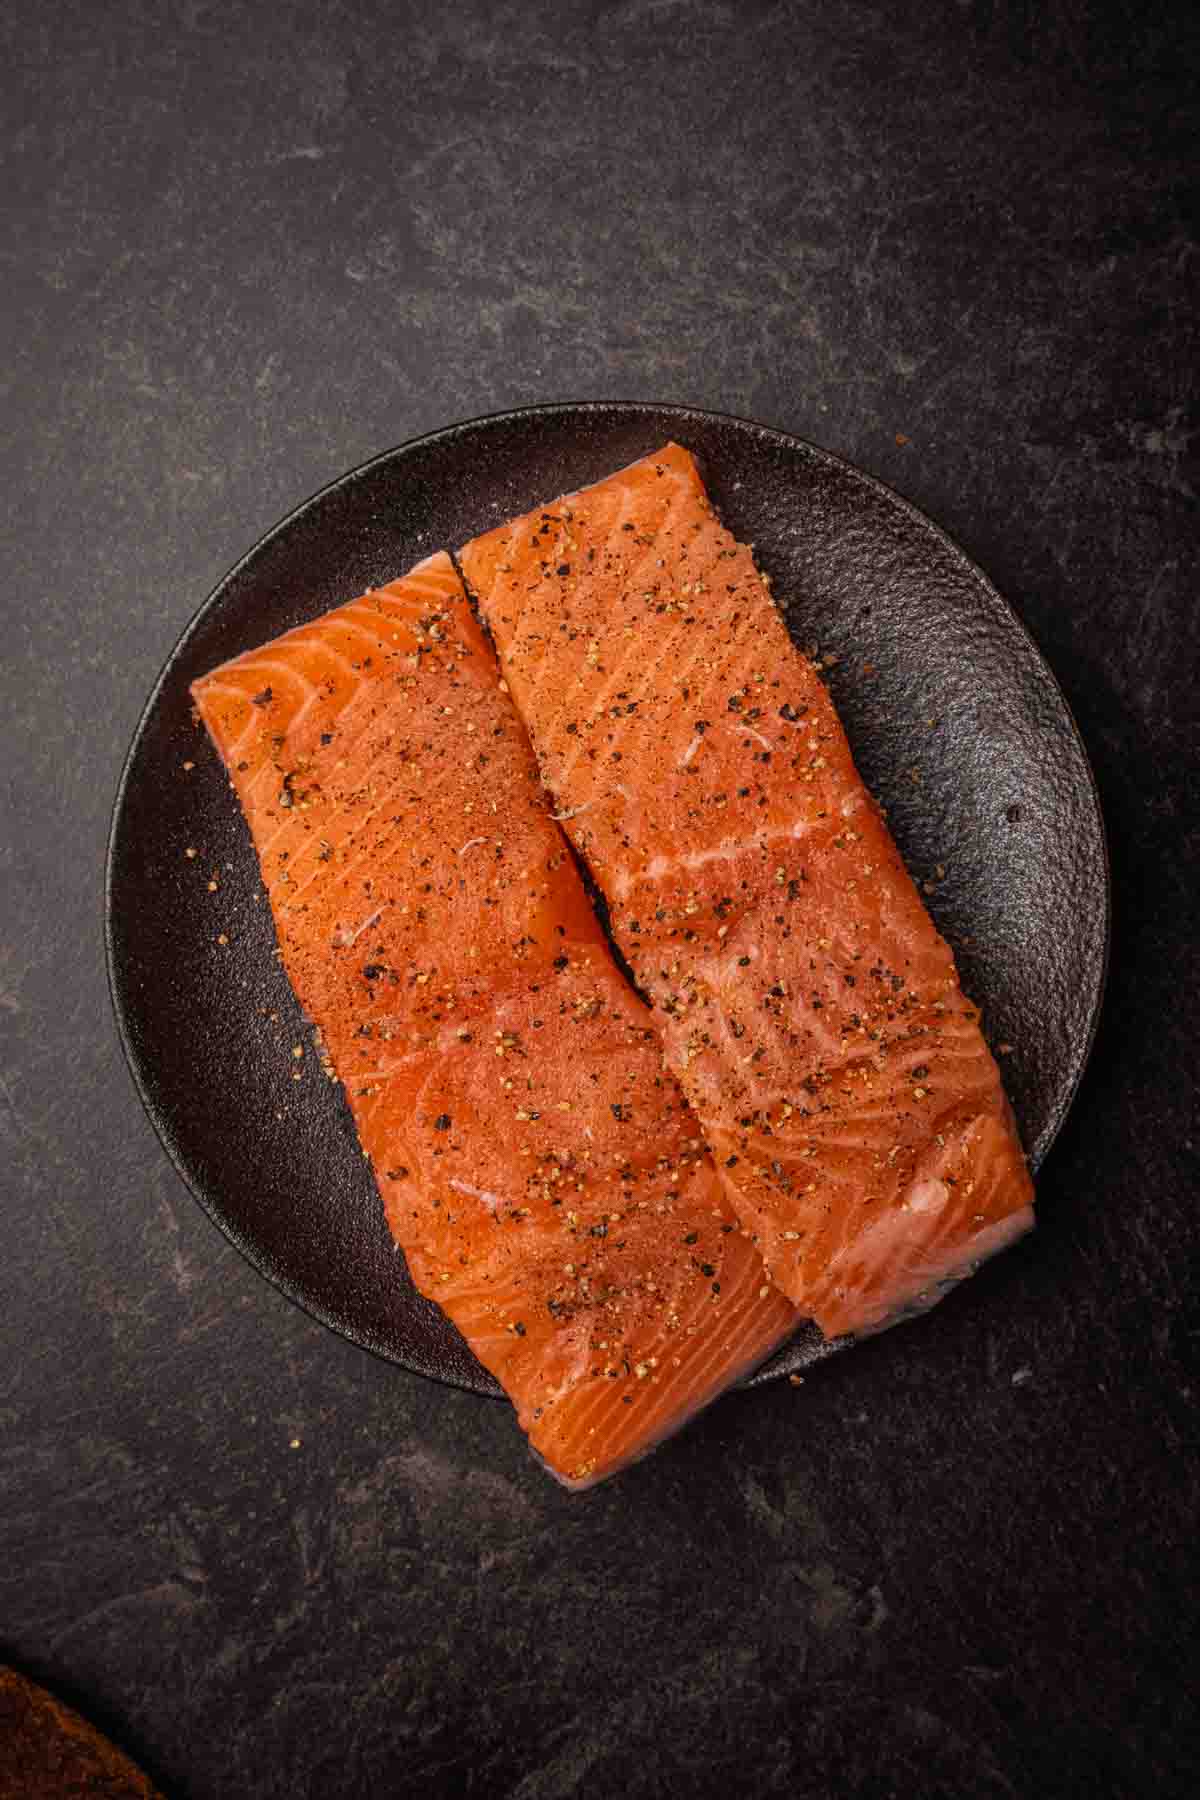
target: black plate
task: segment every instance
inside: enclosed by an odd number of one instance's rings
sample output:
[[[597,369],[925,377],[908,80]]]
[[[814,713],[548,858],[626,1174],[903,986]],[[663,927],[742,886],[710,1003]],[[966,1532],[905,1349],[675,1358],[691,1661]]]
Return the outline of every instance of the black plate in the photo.
[[[499,1390],[440,1311],[416,1293],[390,1241],[341,1091],[290,1051],[309,1037],[278,962],[266,902],[255,902],[258,868],[238,807],[190,709],[188,683],[218,663],[393,577],[438,547],[456,546],[505,517],[591,481],[675,437],[700,456],[712,494],[731,529],[754,545],[800,645],[838,658],[827,677],[865,779],[880,798],[913,875],[935,884],[928,905],[958,955],[965,988],[981,1005],[991,1043],[1012,1046],[1002,1065],[1030,1162],[1040,1165],[1065,1115],[1089,1054],[1105,978],[1109,908],[1105,835],[1087,758],[1060,689],[1028,635],[993,587],[938,528],[880,483],[813,445],[748,422],[679,407],[600,404],[540,407],[458,425],[385,454],[331,484],[274,528],[223,580],[183,633],[145,708],[119,785],[109,846],[105,908],[110,981],[123,1043],[143,1102],[174,1164],[205,1209],[263,1274],[309,1311],[356,1342],[418,1372],[489,1394]],[[829,1349],[814,1331],[793,1341],[755,1380],[803,1368]]]

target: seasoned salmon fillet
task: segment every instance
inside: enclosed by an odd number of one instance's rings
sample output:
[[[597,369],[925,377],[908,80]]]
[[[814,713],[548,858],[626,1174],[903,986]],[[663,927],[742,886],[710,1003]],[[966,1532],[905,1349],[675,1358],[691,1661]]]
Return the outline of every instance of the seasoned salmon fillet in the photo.
[[[615,940],[652,1004],[668,1062],[701,1121],[732,1204],[759,1246],[773,1280],[829,1337],[874,1330],[922,1306],[1032,1225],[1032,1185],[998,1071],[953,963],[855,766],[828,693],[808,660],[796,650],[749,547],[736,542],[714,513],[690,453],[672,444],[602,481],[486,533],[458,553],[533,744],[557,814],[608,901]]]
[[[347,1097],[393,1231],[419,1290],[439,1304],[508,1393],[536,1453],[568,1485],[588,1486],[634,1460],[761,1361],[795,1328],[797,1311],[770,1282],[703,1145],[701,1129],[665,1066],[650,1012],[615,964],[563,835],[550,817],[524,730],[448,556],[436,555],[407,575],[211,672],[191,690],[199,713],[225,763],[255,842],[286,971]]]

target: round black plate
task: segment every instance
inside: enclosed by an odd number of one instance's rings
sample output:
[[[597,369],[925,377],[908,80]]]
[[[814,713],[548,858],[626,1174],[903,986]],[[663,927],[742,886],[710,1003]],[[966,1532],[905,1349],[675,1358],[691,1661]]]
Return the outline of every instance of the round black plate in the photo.
[[[811,444],[748,422],[678,407],[596,404],[538,407],[455,426],[382,455],[327,487],[281,522],[226,576],[183,633],[146,705],[118,789],[109,847],[105,909],[110,980],[122,1040],[143,1102],[173,1162],[202,1205],[261,1272],[330,1327],[408,1368],[482,1392],[499,1392],[442,1313],[416,1293],[392,1244],[340,1090],[320,1075],[314,1055],[291,1055],[309,1036],[279,964],[252,847],[229,786],[191,713],[187,684],[214,665],[393,577],[440,546],[455,547],[503,518],[594,480],[673,437],[697,453],[722,516],[771,575],[798,644],[834,658],[827,677],[864,777],[885,806],[896,838],[958,960],[993,1046],[1011,1046],[1001,1062],[1026,1148],[1036,1168],[1059,1128],[1088,1057],[1106,974],[1109,902],[1104,831],[1085,752],[1055,679],[1006,603],[940,529],[875,480]],[[829,1349],[814,1331],[797,1338],[754,1379],[799,1370]]]

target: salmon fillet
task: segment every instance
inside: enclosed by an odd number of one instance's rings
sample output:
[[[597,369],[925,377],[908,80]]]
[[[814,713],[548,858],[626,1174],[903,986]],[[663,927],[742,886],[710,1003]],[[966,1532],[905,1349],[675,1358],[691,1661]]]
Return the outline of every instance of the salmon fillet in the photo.
[[[925,1304],[1032,1225],[1032,1186],[997,1069],[954,965],[855,766],[826,688],[794,645],[748,546],[738,544],[715,516],[690,453],[670,444],[651,457],[472,541],[460,553],[560,818],[608,901],[614,937],[655,1011],[667,1059],[702,1123],[732,1203],[759,1245],[773,1280],[829,1336],[871,1331]]]
[[[217,669],[193,685],[195,705],[227,767],[254,839],[286,971],[340,1081],[417,1288],[440,1305],[509,1394],[537,1455],[568,1485],[589,1486],[641,1455],[768,1355],[796,1326],[798,1314],[766,1279],[761,1257],[739,1225],[677,1083],[667,1074],[649,1012],[614,962],[563,836],[549,816],[529,744],[449,557],[438,554],[406,576]]]

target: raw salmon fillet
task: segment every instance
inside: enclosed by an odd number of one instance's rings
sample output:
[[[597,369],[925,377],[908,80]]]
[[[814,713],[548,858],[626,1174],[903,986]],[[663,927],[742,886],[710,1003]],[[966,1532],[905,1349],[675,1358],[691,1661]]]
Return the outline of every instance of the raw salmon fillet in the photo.
[[[667,1060],[701,1120],[733,1205],[756,1239],[773,1280],[830,1336],[871,1331],[923,1305],[1032,1225],[1031,1183],[996,1065],[941,939],[858,772],[829,696],[810,663],[796,650],[749,548],[738,544],[715,516],[690,453],[671,444],[605,480],[487,533],[461,550],[460,564],[482,610],[559,816],[609,903],[614,938],[654,1006]]]
[[[768,1355],[797,1324],[796,1310],[766,1279],[761,1257],[737,1224],[694,1118],[665,1067],[650,1013],[614,963],[565,840],[549,816],[527,739],[449,558],[439,554],[398,580],[219,668],[193,685],[195,704],[233,780],[258,852],[285,967],[301,1004],[318,1026],[417,1287],[442,1307],[511,1397],[536,1453],[566,1483],[586,1487],[639,1456]]]

